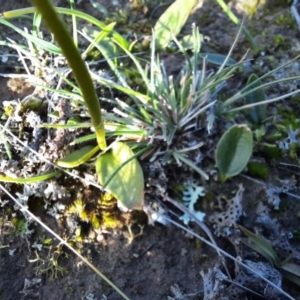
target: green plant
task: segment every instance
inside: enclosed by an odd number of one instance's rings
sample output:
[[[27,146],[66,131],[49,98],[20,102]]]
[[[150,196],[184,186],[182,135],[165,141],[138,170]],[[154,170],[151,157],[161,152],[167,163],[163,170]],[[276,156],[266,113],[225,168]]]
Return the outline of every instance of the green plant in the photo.
[[[91,72],[92,77],[99,83],[112,89],[117,89],[129,96],[130,100],[126,99],[103,99],[114,106],[112,113],[104,113],[106,135],[132,140],[126,143],[133,149],[138,149],[137,153],[131,157],[126,157],[116,170],[122,169],[128,161],[142,154],[144,158],[150,155],[160,158],[164,164],[174,160],[181,164],[186,164],[207,179],[207,174],[194,164],[194,157],[190,154],[202,145],[192,143],[193,137],[190,133],[197,128],[197,120],[204,117],[208,112],[208,121],[207,128],[209,133],[213,126],[215,118],[223,114],[248,108],[255,109],[254,113],[262,120],[264,116],[260,113],[264,108],[258,109],[259,105],[275,101],[290,95],[286,95],[270,100],[265,100],[261,97],[253,103],[248,99],[249,104],[240,107],[228,109],[234,103],[244,98],[249,99],[264,88],[268,86],[291,78],[283,79],[265,84],[261,84],[261,79],[272,74],[273,70],[260,78],[252,76],[246,87],[228,99],[224,102],[217,103],[217,96],[227,80],[242,63],[236,63],[228,58],[235,44],[234,43],[227,57],[209,54],[206,55],[200,52],[200,34],[194,26],[193,33],[193,56],[190,58],[185,50],[174,37],[175,42],[186,59],[186,65],[178,77],[168,76],[163,65],[155,55],[155,37],[152,46],[150,68],[145,69],[133,54],[128,50],[127,45],[119,36],[115,35],[110,39],[132,59],[143,81],[146,93],[138,92],[129,86],[117,67],[99,38],[92,40],[86,37],[90,42],[89,48],[97,48],[104,56],[118,79],[118,83],[108,78],[103,77]],[[57,165],[67,168],[73,168],[85,162],[98,152],[98,147],[88,146],[76,151],[63,159],[57,161]],[[67,79],[62,77],[66,82],[72,86],[75,92],[70,93],[64,90],[58,90],[57,93],[78,99],[83,99],[80,89]],[[43,127],[62,128],[74,128],[91,127],[89,123],[62,124],[48,124]],[[215,74],[205,75],[206,61],[210,61],[222,65]],[[99,167],[97,171],[100,178],[106,178],[107,182],[100,181],[105,187],[114,178],[118,171],[113,172],[109,178],[103,176]],[[93,139],[94,134],[86,137],[78,139],[73,142],[74,144]],[[36,41],[37,45],[43,49],[50,49],[49,45],[45,46],[40,40]],[[119,195],[118,200],[126,206],[126,198]],[[198,70],[198,63],[203,57],[203,70]],[[7,13],[3,16],[13,16],[17,13]],[[142,202],[138,199],[134,206]],[[115,177],[116,185],[123,184],[118,182]],[[183,135],[187,138],[177,138]],[[133,207],[131,202],[128,207]],[[34,12],[31,8],[28,12]],[[133,103],[128,105],[129,100]]]
[[[193,0],[188,2],[184,0],[176,0],[163,14],[158,20],[154,28],[155,36],[155,41],[156,49],[166,48],[173,39],[173,35],[177,35],[179,33],[186,22],[190,13],[195,5],[197,1]]]
[[[243,25],[231,10],[225,2],[224,0],[216,0],[220,6],[227,15],[232,22],[242,28],[243,32],[247,38],[250,43],[252,49],[254,50],[256,49],[256,45],[250,33],[249,32]]]
[[[293,257],[293,253],[288,257],[285,260],[281,261],[277,255],[270,242],[258,236],[242,226],[239,225],[239,227],[242,231],[249,239],[249,240],[243,238],[242,241],[247,246],[256,251],[269,260],[270,263],[283,271],[283,275],[284,277],[300,286],[300,267],[292,262],[291,261]]]
[[[249,114],[251,118],[253,123],[257,124],[261,124],[266,118],[267,114],[267,105],[263,105],[253,107],[249,109]],[[259,89],[245,96],[246,103],[249,104],[261,102],[263,102],[267,99],[263,90]],[[259,87],[263,84],[261,82],[259,79],[255,74],[251,74],[249,78],[248,77],[247,85],[251,85],[251,83],[255,82],[255,84],[251,86],[252,88]]]
[[[216,164],[221,174],[221,180],[224,181],[229,178],[238,174],[245,168],[249,160],[252,153],[253,147],[253,136],[251,130],[245,125],[235,125],[230,128],[224,133],[222,137],[219,141],[217,147],[215,156]]]
[[[105,58],[117,78],[118,82],[90,71],[89,72],[95,81],[110,89],[117,89],[122,93],[120,98],[104,99],[112,109],[102,114],[106,136],[111,142],[105,152],[101,153],[96,162],[96,171],[102,187],[110,190],[126,208],[132,208],[142,204],[143,195],[143,175],[136,159],[140,155],[158,160],[164,164],[172,163],[185,164],[208,180],[208,175],[197,165],[199,161],[195,154],[203,143],[195,143],[195,137],[194,132],[198,130],[198,120],[205,124],[209,133],[213,128],[215,119],[226,113],[253,107],[283,98],[287,95],[271,100],[260,99],[257,103],[249,102],[246,106],[230,107],[239,101],[271,84],[284,81],[285,79],[263,85],[260,77],[250,80],[245,88],[223,102],[218,97],[227,80],[244,62],[236,63],[229,58],[235,43],[227,57],[201,53],[200,35],[196,27],[193,28],[193,52],[192,57],[173,36],[174,41],[186,59],[186,64],[177,77],[168,75],[164,65],[156,55],[155,35],[152,42],[151,61],[144,65],[129,49],[128,45],[116,34],[112,30],[114,23],[103,28],[93,40],[86,37],[90,44],[83,53],[87,53],[93,48],[97,48]],[[225,133],[218,147],[221,151],[232,139],[235,149],[228,164],[221,168],[223,179],[233,176],[241,172],[247,162],[252,150],[252,133],[245,125],[236,125],[228,131],[237,133],[238,137],[231,138],[232,133]],[[103,42],[104,37],[109,39],[133,61],[140,75],[143,87],[139,90],[129,86],[115,59],[110,57],[110,52]],[[57,161],[56,165],[66,168],[74,168],[86,162],[99,152],[99,147],[94,145],[84,147]],[[50,87],[42,87],[50,91],[54,91],[60,95],[69,97],[74,107],[84,110],[84,96],[79,88],[68,78],[63,74],[56,72],[59,76],[73,91]],[[57,54],[61,54],[61,49],[54,45],[26,32],[19,31],[35,45],[35,51],[44,50]],[[62,129],[70,129],[92,127],[91,123],[83,123],[77,122],[66,124],[45,124],[44,127]],[[208,61],[217,63],[220,67],[215,73],[207,74],[206,68]],[[35,59],[23,45],[9,45],[20,51],[36,63]],[[241,160],[239,146],[243,139],[247,139],[246,154]],[[97,133],[74,140],[73,144],[91,140],[97,138]],[[137,189],[132,196],[122,191],[124,184]],[[26,183],[24,179],[13,179],[9,182]],[[80,211],[76,211],[85,219],[84,205]],[[100,225],[96,218],[92,221],[95,228]],[[199,70],[199,63],[203,59],[202,70]],[[33,181],[47,178],[30,178]],[[72,17],[80,15],[75,10]],[[36,12],[33,8],[26,12]],[[224,159],[220,155],[220,165]],[[133,180],[128,183],[127,177]],[[264,78],[273,72],[269,72]]]
[[[109,151],[106,147],[105,132],[99,102],[89,73],[83,61],[79,52],[76,48],[76,42],[77,38],[73,35],[74,42],[68,33],[64,25],[48,1],[45,2],[36,0],[32,2],[37,6],[46,22],[46,24],[54,34],[55,39],[61,48],[58,48],[50,43],[40,39],[37,33],[39,26],[40,18],[34,18],[34,35],[28,35],[25,31],[21,31],[3,18],[0,19],[2,23],[13,28],[34,43],[36,51],[41,48],[56,53],[63,53],[68,61],[77,81],[79,88],[74,85],[70,80],[66,80],[78,93],[77,98],[81,98],[87,106],[92,120],[92,125],[95,130],[97,142],[98,146],[87,146],[58,161],[56,165],[68,168],[77,166],[85,162],[99,152],[99,149]],[[77,14],[75,10],[56,9],[62,13],[71,14],[73,18],[73,22],[75,22],[75,16],[81,17],[98,26],[103,30],[99,32],[92,42],[86,49],[82,55],[84,58],[93,49],[95,43],[99,43],[111,33],[124,49],[127,49],[128,45],[125,40],[116,33],[112,32],[114,23],[107,26],[85,14]],[[118,194],[118,199],[125,207],[130,208],[133,206],[141,208],[142,199],[141,196],[131,198],[127,200],[127,195],[122,195]],[[4,13],[4,18],[9,18],[19,16],[23,14],[36,12],[31,8],[13,12],[8,12]],[[4,176],[2,181],[19,182],[17,183],[33,182],[43,178],[38,177],[14,180],[8,177]],[[141,183],[137,192],[139,195],[143,195],[143,176],[138,176]],[[127,173],[127,184],[130,180],[136,184],[136,178],[133,173]],[[52,173],[44,176],[44,180],[56,175],[58,173]],[[122,159],[116,158],[123,162],[125,157],[124,153],[117,152]],[[137,165],[138,163],[135,158],[127,157],[127,159],[134,160]],[[108,53],[106,48],[102,46],[102,52]],[[115,186],[121,186],[123,182],[121,181]],[[113,194],[118,192],[111,191]],[[113,165],[117,168],[120,166]]]
[[[106,145],[104,125],[102,120],[100,106],[89,72],[74,42],[62,20],[59,17],[54,8],[49,1],[31,0],[32,3],[36,6],[48,28],[54,35],[56,41],[59,45],[63,54],[67,60],[72,70],[77,82],[90,115],[94,129],[95,129],[97,141],[100,150],[106,150]]]
[[[175,0],[167,9],[157,21],[154,28],[155,36],[155,41],[156,49],[166,48],[170,43],[173,39],[173,36],[178,34],[187,21],[189,15],[192,11],[197,2],[198,1],[193,0],[188,2],[184,0]],[[237,25],[242,28],[243,32],[247,38],[253,50],[257,47],[251,35],[248,31],[231,10],[223,0],[216,0],[217,2],[224,11],[230,20]]]

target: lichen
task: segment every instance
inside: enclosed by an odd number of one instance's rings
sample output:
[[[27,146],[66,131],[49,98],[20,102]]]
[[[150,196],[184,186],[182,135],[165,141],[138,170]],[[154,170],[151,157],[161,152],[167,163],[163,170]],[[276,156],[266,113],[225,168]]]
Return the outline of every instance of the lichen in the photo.
[[[295,189],[296,185],[296,182],[294,178],[290,178],[292,179],[280,180],[280,186],[271,184],[266,185],[265,187],[268,198],[268,202],[273,205],[273,206],[275,210],[279,210],[279,206],[281,201],[280,196],[281,193],[285,193]]]
[[[226,211],[216,212],[215,212],[210,216],[209,221],[212,223],[215,230],[215,234],[218,236],[228,236],[230,233],[231,227],[236,224],[238,220],[242,215],[243,211],[242,204],[242,200],[244,189],[243,185],[241,184],[240,184],[235,196],[227,202],[227,207]]]
[[[184,189],[183,194],[182,200],[184,201],[185,206],[187,206],[189,210],[198,220],[203,221],[206,214],[203,212],[199,211],[195,211],[194,205],[195,205],[199,198],[205,196],[205,191],[204,187],[198,185],[194,182],[190,181],[188,181],[184,183],[185,187],[185,191]],[[186,213],[183,213],[185,214],[179,218],[184,222],[185,226],[186,225],[191,221],[192,221],[191,217]]]

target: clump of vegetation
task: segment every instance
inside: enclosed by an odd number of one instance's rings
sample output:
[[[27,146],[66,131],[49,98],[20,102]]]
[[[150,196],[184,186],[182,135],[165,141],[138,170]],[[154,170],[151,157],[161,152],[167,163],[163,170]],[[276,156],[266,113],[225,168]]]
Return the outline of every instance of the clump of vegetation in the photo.
[[[287,127],[288,141],[281,141],[273,148],[279,137],[283,136],[279,128],[265,144],[265,133],[270,125],[267,113],[267,104],[295,95],[299,90],[268,100],[264,89],[275,84],[285,82],[288,78],[264,82],[266,78],[287,65],[280,66],[260,77],[254,74],[249,75],[246,86],[228,95],[224,92],[225,86],[237,70],[241,71],[244,66],[244,60],[237,62],[229,57],[237,43],[236,39],[227,56],[201,52],[201,34],[194,24],[190,36],[181,41],[176,38],[196,1],[191,1],[184,11],[185,17],[179,20],[175,16],[183,12],[178,9],[187,1],[176,0],[156,23],[150,46],[150,57],[146,62],[134,54],[132,44],[114,30],[115,23],[105,24],[74,9],[57,8],[56,12],[72,16],[75,28],[77,17],[98,26],[95,35],[83,34],[88,44],[83,51],[79,53],[77,30],[71,37],[48,1],[32,0],[37,8],[5,13],[0,22],[16,30],[30,42],[30,47],[12,43],[5,43],[29,58],[35,67],[34,74],[40,73],[44,84],[39,86],[45,91],[69,99],[60,102],[54,114],[48,114],[52,119],[51,124],[44,124],[37,116],[42,101],[27,102],[20,107],[7,104],[4,111],[7,122],[1,134],[6,135],[10,120],[26,118],[26,122],[34,128],[37,137],[40,128],[56,129],[56,135],[44,152],[48,157],[47,162],[61,171],[49,173],[49,169],[44,166],[41,171],[47,174],[31,177],[27,171],[14,173],[28,178],[15,178],[12,174],[9,161],[3,162],[10,171],[0,177],[0,181],[23,184],[46,180],[65,173],[74,177],[82,171],[89,180],[79,178],[85,182],[106,191],[94,211],[87,210],[87,204],[80,195],[66,210],[67,215],[76,215],[80,222],[89,223],[95,231],[117,228],[119,220],[118,216],[105,209],[106,204],[116,200],[120,210],[132,212],[124,222],[133,240],[132,224],[142,225],[136,220],[142,217],[135,212],[144,207],[145,180],[141,162],[147,160],[167,183],[166,173],[173,169],[200,175],[202,185],[194,184],[185,188],[182,198],[187,206],[178,206],[185,214],[180,218],[186,225],[192,220],[201,226],[219,255],[225,255],[223,250],[218,248],[208,227],[204,224],[206,213],[197,211],[195,205],[199,196],[204,196],[205,185],[213,180],[221,185],[242,173],[247,166],[249,175],[265,179],[268,175],[268,168],[249,161],[255,149],[266,146],[269,154],[273,156],[290,145],[293,153],[297,153],[298,131],[293,127]],[[217,235],[231,236],[243,212],[242,201],[244,187],[240,184],[236,195],[228,201],[227,211],[214,214],[208,218],[214,225]],[[171,74],[158,55],[158,50],[167,47],[172,40],[186,61],[178,74]],[[64,274],[66,270],[58,265],[58,258],[62,252],[56,250],[44,260],[37,254],[36,262],[40,263],[36,272],[47,274],[52,280]],[[108,76],[86,67],[85,61],[96,48],[111,69]],[[21,30],[6,19],[28,13],[35,13],[33,35]],[[46,55],[64,56],[70,67],[64,74],[54,66],[44,69]],[[279,260],[272,249],[244,230],[247,235],[264,251],[259,251],[263,256],[271,252],[271,263],[280,268],[286,266],[286,261]],[[40,37],[40,20],[41,14],[59,46]],[[157,179],[154,196],[168,199],[169,187],[162,187]],[[255,266],[255,274],[276,289],[276,285],[261,275],[255,262],[246,265],[236,261],[237,266]],[[117,54],[125,55],[133,71],[124,72]],[[75,241],[83,242],[82,225],[75,229]],[[271,197],[277,210],[279,189],[274,188]],[[99,100],[94,85],[101,85],[106,93]],[[23,232],[27,224],[15,221],[16,233]],[[48,86],[47,76],[58,79],[58,87]],[[150,215],[158,215],[157,219],[168,219],[164,214],[161,218],[162,208],[154,212],[147,210]],[[33,160],[28,162],[30,170],[41,163]],[[201,272],[204,281],[209,280],[212,273]],[[11,161],[12,157],[5,135],[7,156]],[[85,261],[98,274],[113,286],[98,270]],[[285,41],[278,35],[275,43],[280,45]],[[51,195],[57,193],[50,183],[48,187]],[[36,118],[33,125],[28,117],[31,113]],[[220,172],[220,176],[215,175],[214,163]],[[120,291],[114,287],[124,298],[129,299]],[[68,75],[71,70],[76,80]],[[215,192],[206,197],[213,199]],[[224,9],[224,1],[218,1]],[[236,21],[233,15],[228,13],[229,17]],[[239,33],[243,30],[247,34],[242,24]],[[49,101],[49,109],[54,105]],[[297,277],[298,272],[290,272]],[[288,188],[279,191],[289,192]],[[209,65],[215,66],[208,70]]]

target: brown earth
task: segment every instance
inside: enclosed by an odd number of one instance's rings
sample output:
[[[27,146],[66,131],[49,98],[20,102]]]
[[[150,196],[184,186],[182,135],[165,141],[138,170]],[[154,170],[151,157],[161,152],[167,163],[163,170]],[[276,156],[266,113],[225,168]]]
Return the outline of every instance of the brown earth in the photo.
[[[177,284],[183,294],[193,294],[203,291],[203,282],[199,272],[204,269],[213,267],[218,258],[214,250],[173,226],[160,225],[146,227],[142,236],[137,237],[132,243],[128,244],[128,232],[125,225],[114,231],[102,234],[97,241],[93,236],[82,243],[74,243],[77,249],[131,299],[159,300],[174,296],[170,289]],[[36,250],[31,246],[50,236],[43,228],[33,222],[29,228],[35,230],[29,237],[19,236],[16,232],[12,233],[13,227],[8,225],[12,218],[10,214],[14,213],[18,218],[23,215],[19,212],[15,212],[12,203],[0,208],[0,300],[29,299],[106,299],[113,300],[122,298],[112,288],[68,250],[57,246],[57,242],[53,242],[52,248],[48,246],[37,252],[41,260],[33,262],[37,257]],[[258,72],[263,72],[271,68],[271,61],[276,64],[283,63],[294,57],[299,51],[300,30],[280,16],[290,17],[287,5],[278,6],[272,10],[265,7],[258,11],[256,15],[246,21],[246,25],[253,30],[255,40],[261,47],[260,51],[250,52],[249,57],[254,58],[252,67],[263,66]],[[234,40],[237,29],[214,1],[206,1],[191,17],[183,32],[189,32],[191,21],[199,25],[201,33],[209,38],[203,45],[203,51],[226,54]],[[242,224],[252,230],[255,214],[252,201],[258,202],[261,197],[261,187],[238,177],[224,187],[214,183],[209,188],[219,195],[224,194],[228,197],[232,197],[232,190],[237,189],[238,184],[243,183],[246,189],[244,197],[245,214],[242,218]],[[33,88],[21,78],[0,77],[0,106],[3,100],[21,100],[32,93]],[[284,201],[285,208],[283,213],[273,212],[273,217],[277,219],[284,231],[293,232],[299,229],[300,223],[295,214],[300,211],[299,201],[287,196]],[[53,230],[67,239],[69,233],[69,225],[48,215],[43,205],[33,203],[39,198],[31,197],[33,211]],[[239,60],[250,46],[243,35],[234,52],[234,58]],[[6,1],[1,6],[1,11],[25,7],[28,1]],[[283,289],[296,299],[300,299],[299,287],[284,280]],[[52,267],[51,260],[56,257],[60,267],[65,268],[66,273],[58,273],[57,278],[49,271],[45,271],[48,266]],[[88,1],[82,0],[77,8],[100,18],[104,17],[93,9]],[[219,238],[218,245],[234,255],[235,251],[229,242]],[[176,62],[177,56],[169,53],[166,58],[166,66],[170,71]],[[76,190],[71,190],[72,195],[62,200],[63,204],[68,205],[75,199]],[[2,62],[2,73],[13,73],[11,66]],[[100,1],[110,11],[116,10],[111,1]],[[300,249],[299,237],[290,241],[296,251]],[[180,297],[169,299],[203,299],[203,293],[188,298]],[[155,10],[153,18],[158,18],[166,7]],[[283,174],[278,171],[273,171],[271,182]],[[10,199],[0,190],[0,200],[4,201]],[[205,234],[194,225],[192,230],[205,237]],[[0,54],[7,53],[6,48],[0,47]],[[86,225],[86,235],[92,234],[90,228]],[[13,193],[19,189],[7,185]],[[248,299],[259,299],[249,293]],[[32,286],[26,286],[25,280],[32,282]],[[65,1],[61,0],[57,4],[66,6]],[[278,40],[280,35],[284,36],[284,42]],[[127,1],[122,1],[121,6],[126,4],[129,8]],[[92,191],[92,197],[97,197],[97,193]],[[71,183],[63,180],[66,187]],[[300,175],[295,175],[298,184]],[[239,85],[239,78],[234,84]],[[280,92],[285,92],[286,85]],[[293,194],[299,192],[297,187]],[[9,250],[16,250],[12,254]],[[11,30],[6,31],[11,35]],[[1,26],[5,33],[5,27]]]

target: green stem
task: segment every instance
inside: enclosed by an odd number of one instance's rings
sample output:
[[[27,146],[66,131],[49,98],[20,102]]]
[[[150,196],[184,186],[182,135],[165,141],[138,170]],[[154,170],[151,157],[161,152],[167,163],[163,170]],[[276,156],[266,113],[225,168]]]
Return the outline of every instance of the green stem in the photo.
[[[250,43],[252,49],[256,49],[256,45],[250,33],[245,27],[245,26],[241,24],[241,23],[239,20],[223,0],[216,0],[223,10],[231,20],[233,23],[239,26],[241,26],[242,25],[242,30],[245,35]]]
[[[98,145],[101,150],[105,150],[106,148],[105,132],[104,125],[102,120],[100,104],[94,88],[93,83],[88,70],[65,25],[56,12],[54,8],[49,0],[29,0],[36,6],[48,28],[54,35],[55,39],[59,45],[71,68],[82,93],[85,102],[88,108],[91,117],[92,123],[95,129]]]

